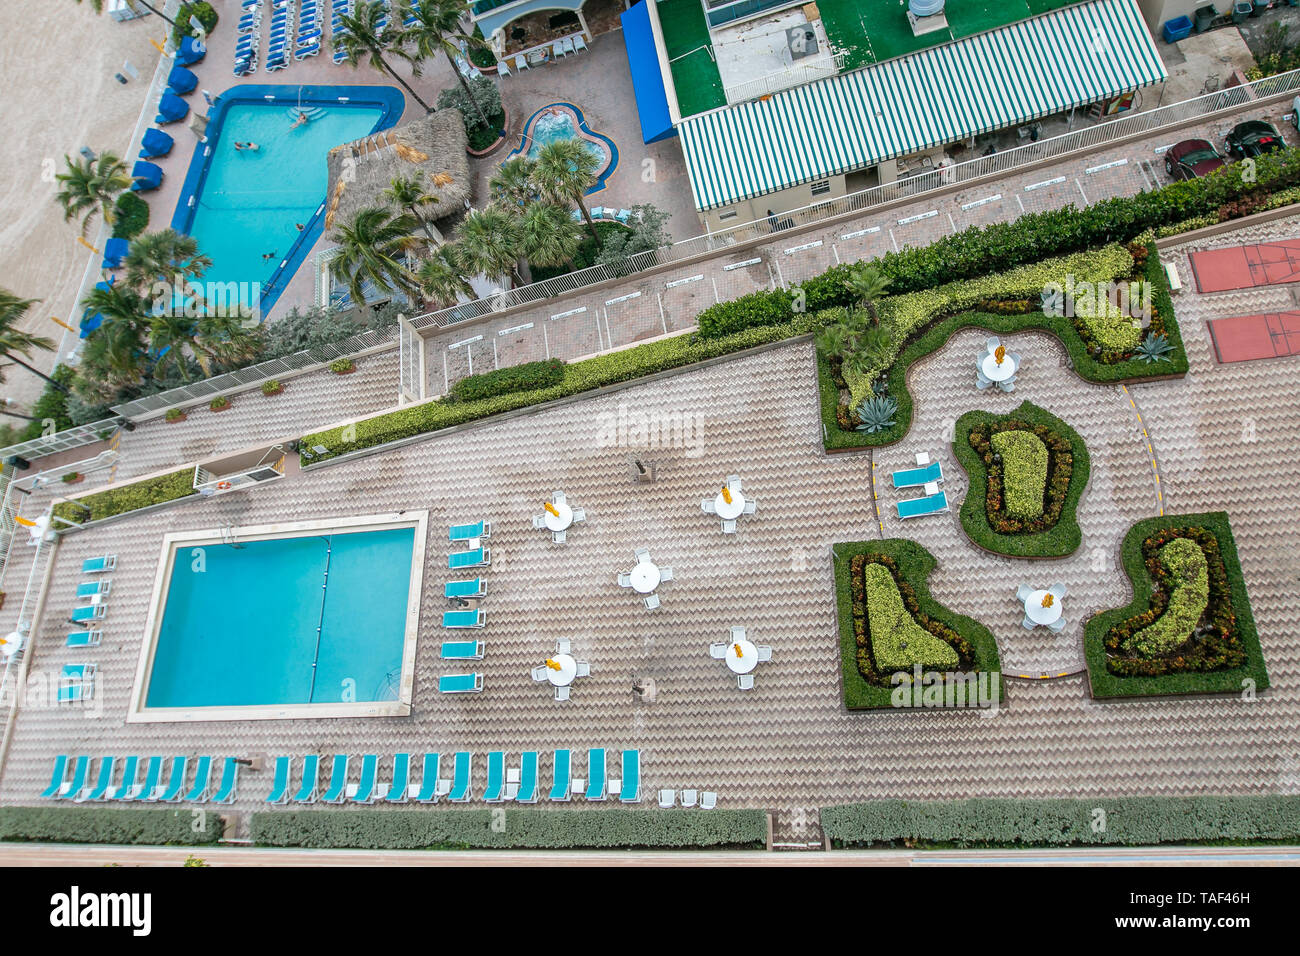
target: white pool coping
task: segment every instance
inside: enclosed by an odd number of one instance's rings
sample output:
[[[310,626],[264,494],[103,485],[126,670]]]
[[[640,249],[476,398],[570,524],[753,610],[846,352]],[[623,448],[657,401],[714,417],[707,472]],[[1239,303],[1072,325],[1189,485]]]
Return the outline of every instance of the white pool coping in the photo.
[[[241,705],[179,708],[146,706],[148,687],[176,555],[184,547],[224,544],[231,529],[220,528],[169,533],[163,536],[157,571],[126,723],[147,723],[311,718],[345,718],[410,716],[411,710],[425,558],[428,511],[408,511],[396,513],[289,522],[232,529],[238,542],[318,535],[324,531],[353,533],[411,527],[414,533],[399,692],[397,700],[385,701],[271,705]]]

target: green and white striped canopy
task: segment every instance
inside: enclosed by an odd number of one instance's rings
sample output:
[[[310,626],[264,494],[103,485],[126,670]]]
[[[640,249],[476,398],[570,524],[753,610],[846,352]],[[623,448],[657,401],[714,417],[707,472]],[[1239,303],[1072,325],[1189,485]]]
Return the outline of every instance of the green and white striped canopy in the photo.
[[[696,207],[708,210],[1002,128],[1060,112],[1163,81],[1168,76],[1135,0],[1093,0],[940,46],[772,95],[766,100],[746,103],[685,119],[679,129]]]

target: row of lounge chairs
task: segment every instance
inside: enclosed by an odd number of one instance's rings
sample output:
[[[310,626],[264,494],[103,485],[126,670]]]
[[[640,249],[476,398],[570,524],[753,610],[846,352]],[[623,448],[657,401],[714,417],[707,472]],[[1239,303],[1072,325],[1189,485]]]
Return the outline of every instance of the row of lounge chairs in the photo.
[[[409,802],[434,803],[443,798],[451,802],[468,802],[474,798],[474,753],[462,751],[451,756],[451,777],[442,777],[443,754],[424,753],[419,783],[414,779],[412,754],[396,753],[384,782],[380,778],[379,757],[374,754],[362,755],[356,782],[351,781],[352,758],[346,754],[334,755],[330,765],[328,787],[320,791],[321,758],[313,753],[302,758],[295,778],[293,756],[276,757],[272,789],[265,802],[272,804]],[[565,749],[554,751],[550,801],[565,802],[579,794],[592,801],[606,800],[612,795],[624,803],[640,801],[640,758],[638,750],[622,750],[621,777],[608,779],[605,748],[589,749],[587,778],[574,778],[571,773],[571,752]],[[538,751],[521,752],[519,766],[507,768],[508,753],[494,750],[487,755],[486,784],[480,796],[486,802],[536,803],[540,798]]]
[[[485,612],[476,605],[486,594],[486,583],[481,576],[469,581],[448,581],[444,587],[444,595],[447,600],[457,605],[458,609],[445,611],[443,615],[443,627],[448,628],[480,628],[486,626]],[[484,518],[480,521],[449,526],[449,542],[464,544],[469,550],[452,553],[449,557],[449,570],[490,565],[490,550],[481,546],[482,540],[490,538],[493,524]],[[443,642],[440,657],[447,660],[482,660],[486,646],[483,641],[456,640]],[[439,692],[444,693],[476,693],[482,690],[483,678],[481,673],[443,675],[439,680]]]
[[[584,38],[580,33],[573,36],[555,41],[551,45],[551,60],[557,60],[582,52],[588,52],[588,46]],[[512,63],[516,71],[522,72],[531,68],[525,55],[520,53],[511,59],[498,61],[497,66],[498,74],[503,77],[513,75],[510,67]]]
[[[893,472],[892,481],[894,489],[906,489],[920,487],[926,488],[929,493],[920,498],[903,500],[896,504],[900,519],[904,519],[946,512],[950,509],[945,492],[937,486],[945,481],[940,461],[931,461],[927,453],[922,452],[916,455],[917,467]]]
[[[192,759],[186,756],[164,757],[100,756],[98,772],[91,774],[92,757],[60,755],[56,757],[50,783],[40,797],[52,799],[70,799],[76,802],[102,801],[199,802],[231,803],[236,797],[239,762],[235,757],[224,757],[216,790],[212,790],[214,757],[202,756]],[[192,783],[190,775],[191,764],[193,768]]]
[[[78,703],[93,699],[97,665],[90,662],[66,664],[62,669],[56,695],[57,703]],[[73,609],[71,619],[76,622],[104,620],[106,607],[102,600],[112,593],[112,579],[102,577],[80,582],[75,595],[80,600],[98,600],[98,602]],[[87,629],[68,633],[65,644],[70,647],[99,647],[102,642],[102,629]],[[116,555],[104,555],[84,560],[82,566],[82,575],[98,575],[110,572],[116,568]],[[112,758],[103,758],[110,761],[110,770]]]

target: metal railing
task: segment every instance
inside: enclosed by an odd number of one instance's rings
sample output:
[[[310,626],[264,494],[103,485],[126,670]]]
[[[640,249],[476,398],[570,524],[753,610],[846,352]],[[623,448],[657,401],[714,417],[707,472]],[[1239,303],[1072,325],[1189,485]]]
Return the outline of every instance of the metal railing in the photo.
[[[48,435],[44,435],[10,446],[0,449],[0,458],[18,456],[27,459],[34,459],[82,447],[104,441],[114,441],[121,426],[121,421],[117,419],[106,419],[100,421],[81,425]]]
[[[17,674],[21,671],[20,661],[30,653],[31,632],[35,628],[32,617],[35,600],[39,597],[38,582],[43,582],[45,566],[48,562],[49,550],[45,532],[39,541],[25,585],[23,597],[14,630],[21,635],[22,645],[19,651],[6,657],[3,671],[0,675],[0,706],[8,702],[12,710],[13,701],[10,696],[16,693]]]
[[[835,54],[829,61],[801,64],[793,64],[781,70],[732,86],[724,86],[724,92],[728,105],[733,105],[837,75],[843,70],[845,59],[843,52]]]
[[[17,512],[17,505],[14,499],[14,467],[6,463],[0,470],[0,483],[3,487],[3,495],[0,499],[0,590],[3,586],[3,582],[16,527],[15,517]]]

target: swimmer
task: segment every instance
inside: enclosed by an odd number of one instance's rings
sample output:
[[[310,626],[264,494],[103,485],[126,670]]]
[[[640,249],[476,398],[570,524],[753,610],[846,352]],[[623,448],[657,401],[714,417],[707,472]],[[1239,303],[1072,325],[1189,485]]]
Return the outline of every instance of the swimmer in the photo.
[[[265,263],[275,258],[277,253],[274,251],[262,255],[262,259]]]
[[[310,117],[304,112],[299,112],[297,118],[290,128],[294,129],[300,126],[306,125],[310,121]]]
[[[305,229],[305,225],[301,223],[295,223],[296,229],[301,232]]]

